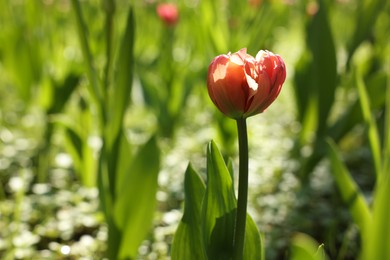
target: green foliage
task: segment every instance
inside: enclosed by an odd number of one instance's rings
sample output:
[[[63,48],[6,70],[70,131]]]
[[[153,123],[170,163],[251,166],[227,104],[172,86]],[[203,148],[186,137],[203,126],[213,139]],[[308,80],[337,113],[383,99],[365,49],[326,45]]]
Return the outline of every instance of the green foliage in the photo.
[[[80,200],[76,195],[83,192],[79,186],[99,187],[100,205],[108,227],[108,241],[99,241],[98,253],[88,256],[101,258],[107,244],[110,258],[116,259],[119,253],[125,257],[137,258],[137,249],[143,239],[151,239],[141,247],[156,250],[153,244],[156,238],[149,233],[153,216],[161,226],[160,217],[169,211],[177,212],[181,191],[164,187],[168,202],[155,202],[158,169],[161,164],[165,173],[176,174],[168,164],[181,156],[197,157],[206,136],[218,140],[224,158],[236,155],[236,133],[234,122],[217,114],[207,95],[205,79],[208,65],[214,56],[247,47],[252,56],[261,48],[279,52],[286,62],[288,72],[286,85],[271,117],[265,111],[262,129],[267,133],[271,125],[280,125],[296,141],[291,162],[284,160],[278,168],[277,177],[272,177],[264,190],[257,189],[255,194],[267,194],[277,206],[272,207],[255,204],[256,218],[247,217],[247,242],[245,249],[249,259],[261,259],[265,251],[256,224],[267,226],[267,253],[270,259],[278,258],[287,250],[290,232],[305,230],[322,243],[331,259],[341,250],[352,258],[361,253],[362,259],[388,259],[389,255],[385,242],[389,240],[387,201],[389,188],[387,175],[390,171],[390,53],[388,33],[390,29],[389,2],[380,0],[364,0],[351,4],[344,1],[294,1],[176,1],[181,16],[175,27],[166,27],[156,16],[156,1],[120,1],[114,0],[72,1],[14,1],[0,0],[0,200],[1,217],[0,224],[0,258],[13,259],[21,252],[20,245],[13,242],[25,233],[38,235],[40,240],[28,246],[28,250],[47,252],[51,249],[53,258],[80,258],[84,256],[65,256],[60,251],[60,245],[77,245],[83,234],[96,238],[97,227],[82,226],[79,231],[76,223],[72,240],[65,240],[58,228],[50,233],[51,224],[59,221],[55,210],[73,208]],[[205,188],[198,174],[190,166],[186,172],[184,215],[177,232],[172,249],[172,259],[202,259],[203,251],[192,249],[218,243],[231,245],[231,233],[225,233],[223,226],[231,227],[234,220],[235,202],[232,160],[226,167],[216,150],[210,146],[208,200],[203,202]],[[299,172],[303,189],[316,183],[320,172],[330,173],[340,194],[333,193],[333,184],[325,191],[312,189],[316,197],[305,198],[310,207],[302,222],[290,216],[301,215],[296,209],[302,198],[292,198],[288,208],[276,193],[292,186],[283,179],[294,171]],[[279,160],[264,160],[256,145],[275,146],[271,135],[259,138],[250,144],[254,157],[255,176],[274,171],[271,165]],[[293,239],[293,248],[315,260],[318,256],[316,243],[306,243],[307,239]],[[12,180],[20,178],[27,184],[17,192],[12,191]],[[63,155],[72,157],[68,168],[57,166],[57,160]],[[207,214],[214,219],[208,223],[203,220],[202,203],[208,203]],[[44,183],[49,183],[51,190],[43,195],[34,191]],[[62,172],[73,188],[56,185],[64,181],[56,175]],[[289,88],[293,85],[296,105],[290,106]],[[285,124],[282,118],[294,113],[297,118]],[[165,254],[169,254],[171,234],[167,234]],[[25,247],[26,258],[44,258],[39,254],[28,255]],[[356,238],[354,224],[359,228],[361,239]],[[330,165],[320,163],[325,157],[329,159]],[[340,247],[340,237],[349,245]],[[106,227],[98,216],[103,234]],[[56,196],[66,190],[72,195]],[[347,209],[354,223],[348,222]],[[46,200],[55,208],[47,209]],[[194,141],[189,145],[183,136]],[[336,207],[345,202],[345,209]],[[282,144],[280,151],[290,146]],[[262,199],[250,198],[257,203]],[[318,171],[311,180],[314,169]]]
[[[328,140],[328,155],[331,162],[332,170],[332,174],[335,180],[336,184],[339,189],[342,198],[344,202],[347,206],[355,222],[360,230],[363,243],[367,242],[366,240],[368,237],[369,228],[372,221],[371,213],[368,205],[362,193],[344,165],[336,149],[337,149],[333,141]]]
[[[327,9],[323,1],[319,1],[319,10],[314,16],[309,18],[306,29],[306,44],[308,48],[303,54],[297,66],[295,77],[295,91],[299,118],[302,123],[302,128],[300,139],[300,146],[312,143],[321,142],[326,134],[328,118],[330,110],[334,102],[337,83],[337,66],[335,46],[329,22]],[[307,180],[307,174],[306,167],[310,167],[310,161],[305,163],[302,170],[302,178]]]
[[[135,258],[138,253],[138,247],[148,232],[152,223],[153,218],[156,207],[156,201],[155,196],[157,189],[157,180],[159,169],[160,154],[156,142],[156,138],[151,138],[138,152],[133,158],[131,164],[127,167],[128,158],[124,158],[120,161],[118,169],[122,169],[124,176],[118,178],[116,198],[114,203],[113,214],[117,227],[121,230],[122,238],[120,242],[118,258],[122,259],[129,258]],[[128,146],[128,143],[123,144]]]
[[[291,258],[289,259],[298,260],[324,260],[328,259],[328,258],[324,250],[324,246],[323,245],[319,245],[314,239],[307,235],[300,233],[294,236],[292,241],[291,250]]]
[[[337,33],[340,29],[338,24],[332,24],[332,20],[342,13],[337,13],[335,6],[325,1],[319,1],[314,12],[307,15],[306,40],[307,50],[303,51],[295,69],[294,84],[298,120],[302,123],[302,130],[296,142],[295,153],[299,154],[302,148],[307,146],[312,148],[312,152],[301,159],[302,166],[299,171],[302,179],[306,182],[311,172],[327,152],[324,148],[326,135],[332,137],[337,143],[350,134],[355,127],[367,121],[369,112],[365,109],[362,114],[360,102],[371,103],[372,109],[381,110],[386,102],[383,93],[386,86],[386,73],[378,66],[378,62],[383,62],[383,49],[374,47],[368,42],[369,37],[381,38],[373,34],[378,18],[383,11],[384,6],[382,1],[360,1],[353,19],[356,27],[351,28],[354,35],[343,35],[351,38],[342,39]],[[378,147],[380,137],[370,134],[371,138],[377,138],[373,148],[375,165],[377,169]],[[343,40],[346,41],[346,59],[341,59],[339,53],[342,48]],[[351,102],[347,95],[357,94],[356,98]],[[375,124],[375,118],[370,116],[371,125]],[[361,85],[366,85],[366,91],[362,91]],[[350,86],[358,85],[357,91]],[[340,107],[339,102],[345,102]],[[342,100],[337,101],[336,96]],[[356,77],[361,78],[356,82]],[[364,20],[359,18],[365,16]],[[340,39],[333,37],[337,35]]]
[[[355,51],[362,42],[371,37],[373,29],[373,25],[378,17],[380,13],[384,9],[385,5],[385,1],[377,0],[364,0],[358,2],[357,12],[355,14],[355,25],[353,37],[350,40],[348,46],[349,55],[349,59],[351,58]]]
[[[229,171],[216,144],[212,140],[207,147],[207,185],[205,189],[203,182],[197,173],[193,170],[191,166],[187,168],[185,180],[185,196],[184,214],[176,232],[173,245],[172,254],[173,259],[209,259],[230,259],[233,255],[233,240],[237,207],[237,202],[234,191],[233,180],[233,173]],[[244,259],[264,259],[264,254],[263,243],[256,225],[251,217],[247,214],[244,251]],[[229,169],[233,170],[230,165]]]
[[[171,255],[172,259],[202,260],[207,259],[203,246],[202,225],[202,218],[201,214],[202,210],[202,202],[205,191],[205,185],[203,181],[196,171],[192,168],[191,164],[189,164],[185,173],[184,190],[186,195],[185,199],[183,216],[175,233],[173,242]]]
[[[366,238],[366,242],[363,246],[363,250],[362,259],[386,259],[390,257],[390,249],[388,245],[389,238],[390,234],[390,227],[389,223],[390,211],[388,205],[388,199],[390,195],[390,180],[388,172],[376,186],[375,202],[373,208],[373,219],[372,223],[370,227],[370,232]]]
[[[379,179],[382,172],[381,166],[380,143],[379,135],[375,119],[372,115],[371,112],[370,100],[365,87],[363,80],[358,76],[357,77],[356,83],[360,99],[360,103],[363,116],[364,120],[368,127],[368,137],[370,142],[371,150],[372,155],[374,164],[374,169],[377,175],[378,179]]]
[[[103,143],[98,166],[98,184],[102,209],[105,215],[108,226],[108,255],[110,259],[119,259],[136,258],[139,245],[147,234],[153,219],[156,204],[155,197],[157,189],[157,179],[159,168],[160,154],[156,139],[152,137],[129,161],[131,154],[130,145],[123,129],[124,117],[130,101],[133,77],[133,48],[135,40],[135,21],[132,7],[129,8],[124,32],[120,40],[113,73],[111,73],[112,47],[113,27],[112,21],[115,10],[115,4],[111,1],[106,1],[104,6],[106,13],[106,63],[102,85],[98,79],[94,61],[86,31],[87,29],[81,8],[80,3],[76,0],[72,2],[76,15],[78,32],[90,82],[88,90],[91,97],[93,97],[94,105],[98,110],[98,124]],[[74,137],[72,140],[77,141]]]
[[[345,203],[346,203],[355,223],[359,227],[363,248],[361,255],[363,259],[385,259],[390,257],[390,251],[386,242],[389,235],[389,227],[388,220],[390,212],[387,205],[390,189],[389,173],[387,169],[389,144],[386,134],[384,140],[381,144],[379,132],[375,119],[372,115],[372,107],[370,104],[370,100],[363,81],[359,76],[362,71],[357,71],[356,82],[358,90],[363,117],[368,128],[367,133],[372,155],[375,173],[376,173],[376,183],[374,193],[373,205],[371,210],[365,201],[364,196],[351,176],[351,174],[342,162],[341,158],[336,149],[336,145],[330,140],[328,140],[328,155],[331,162],[332,172],[339,190]],[[385,131],[389,129],[390,121],[386,118],[384,127]],[[386,98],[388,98],[390,87],[387,85]],[[387,105],[386,114],[389,110]]]
[[[134,61],[133,52],[133,47],[135,40],[135,23],[133,9],[130,9],[128,13],[124,35],[121,39],[119,51],[118,51],[112,86],[112,89],[110,89],[108,103],[107,114],[108,128],[106,133],[107,137],[108,147],[111,147],[115,139],[115,137],[119,135],[123,126],[124,117],[130,101],[133,77],[133,65]]]
[[[214,142],[208,144],[207,155],[207,184],[205,196],[203,204],[203,226],[204,244],[207,254],[210,259],[225,259],[233,253],[233,238],[236,210],[236,201],[233,184],[231,176],[219,151]]]

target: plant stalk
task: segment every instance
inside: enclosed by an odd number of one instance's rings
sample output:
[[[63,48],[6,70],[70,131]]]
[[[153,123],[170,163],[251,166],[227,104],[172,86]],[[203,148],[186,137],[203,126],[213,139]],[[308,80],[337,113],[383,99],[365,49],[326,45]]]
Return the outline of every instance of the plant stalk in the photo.
[[[247,127],[245,118],[237,119],[238,138],[239,150],[239,170],[238,191],[238,195],[237,208],[234,238],[233,260],[242,260],[243,256],[245,240],[246,221],[247,211],[248,184],[248,146]]]

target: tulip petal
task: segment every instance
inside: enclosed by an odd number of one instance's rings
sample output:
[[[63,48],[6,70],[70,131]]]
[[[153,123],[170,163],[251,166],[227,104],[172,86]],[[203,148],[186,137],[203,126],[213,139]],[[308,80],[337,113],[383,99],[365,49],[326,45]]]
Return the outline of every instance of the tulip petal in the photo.
[[[265,110],[266,106],[264,106],[264,103],[268,96],[271,88],[271,84],[270,79],[267,73],[262,71],[259,75],[258,80],[258,88],[256,94],[254,95],[249,107],[248,107],[246,111],[245,116],[250,116],[259,113],[263,112]]]
[[[208,88],[211,99],[224,114],[232,117],[237,115],[241,115],[244,113],[245,103],[245,94],[242,87],[245,77],[243,69],[243,66],[238,65],[234,62],[231,62],[231,58],[225,55],[221,55],[214,59],[209,69],[208,82]]]

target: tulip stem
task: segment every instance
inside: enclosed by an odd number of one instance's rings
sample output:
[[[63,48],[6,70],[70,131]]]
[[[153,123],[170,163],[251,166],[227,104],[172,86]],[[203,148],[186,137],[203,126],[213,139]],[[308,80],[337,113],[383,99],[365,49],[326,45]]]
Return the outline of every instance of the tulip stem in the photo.
[[[247,208],[248,186],[248,146],[247,127],[245,118],[238,118],[237,121],[238,136],[239,152],[239,168],[238,191],[238,196],[235,229],[234,235],[234,239],[233,260],[242,260],[243,258],[245,236],[246,224]]]

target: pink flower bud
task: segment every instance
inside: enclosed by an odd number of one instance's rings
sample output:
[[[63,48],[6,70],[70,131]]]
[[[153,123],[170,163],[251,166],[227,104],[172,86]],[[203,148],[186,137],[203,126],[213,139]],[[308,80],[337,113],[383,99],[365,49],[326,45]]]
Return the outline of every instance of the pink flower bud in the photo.
[[[214,58],[209,67],[208,72],[207,84],[209,96],[218,109],[227,116],[235,119],[244,118],[261,113],[276,99],[279,94],[286,77],[286,70],[284,62],[280,56],[268,51],[259,51],[255,58],[246,53],[246,47],[237,52],[232,54],[220,55]]]
[[[162,3],[157,6],[157,13],[160,18],[166,25],[171,26],[175,25],[177,22],[179,18],[179,14],[178,9],[176,5],[172,3]]]

